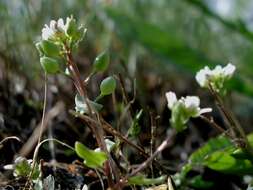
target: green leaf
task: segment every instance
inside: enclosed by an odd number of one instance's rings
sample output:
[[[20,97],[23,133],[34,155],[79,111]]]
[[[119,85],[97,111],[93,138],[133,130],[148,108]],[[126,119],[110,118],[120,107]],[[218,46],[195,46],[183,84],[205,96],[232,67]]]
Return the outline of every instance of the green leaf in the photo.
[[[164,182],[166,178],[166,176],[161,176],[157,178],[147,178],[143,175],[139,175],[131,177],[128,180],[128,184],[131,185],[137,185],[141,186],[144,185],[144,186],[156,184],[160,184]]]
[[[41,49],[42,47],[43,52],[47,57],[56,58],[60,56],[60,50],[59,46],[58,46],[54,43],[52,41],[46,40],[42,40],[40,43]]]
[[[246,159],[237,159],[230,155],[225,151],[219,151],[214,153],[208,157],[207,158],[204,163],[206,166],[214,170],[219,171],[225,173],[238,174],[242,175],[243,174],[252,174],[253,172],[253,167],[250,161]]]
[[[30,164],[27,159],[22,157],[18,157],[15,161],[15,166],[14,173],[18,176],[24,176],[22,177],[28,176],[31,170],[31,168]]]
[[[201,164],[200,165],[204,163],[207,157],[211,155],[217,151],[224,151],[229,148],[233,148],[233,145],[229,139],[223,136],[219,136],[221,137],[214,138],[209,140],[207,143],[192,154],[189,159],[190,164],[197,165]]]
[[[96,57],[93,64],[93,72],[104,72],[108,67],[110,59],[109,55],[107,51],[105,51],[103,52]]]
[[[86,146],[79,142],[76,142],[75,145],[75,150],[77,154],[80,158],[84,159],[84,164],[89,167],[92,168],[96,169],[97,168],[102,167],[104,162],[108,159],[106,153],[102,152],[99,151],[99,152],[94,151],[86,147]]]
[[[112,94],[115,91],[116,87],[116,79],[115,81],[114,77],[110,76],[106,78],[101,82],[100,87],[101,95],[103,96]]]
[[[231,142],[229,139],[223,136],[222,136],[215,138],[208,141],[207,143],[192,154],[189,159],[189,164],[193,165],[201,165],[209,167],[211,169],[225,173],[236,174],[246,174],[253,173],[253,166],[249,159],[245,159],[245,155],[244,153],[244,157],[237,157],[236,158],[235,153],[237,149]]]
[[[75,106],[76,104],[75,108],[76,112],[78,112],[82,114],[87,114],[88,112],[88,108],[86,103],[83,99],[78,93],[75,97]],[[88,100],[88,101],[91,107],[92,106],[96,111],[100,111],[103,107],[103,105],[102,105],[90,100]]]
[[[55,74],[60,71],[59,62],[55,59],[47,57],[43,56],[45,57],[41,57],[40,60],[40,62],[45,72],[49,74]]]
[[[198,175],[194,177],[190,180],[190,182],[191,186],[195,188],[202,189],[210,189],[214,184],[213,182],[204,180],[202,177],[203,176]]]
[[[135,118],[133,119],[131,127],[129,129],[129,135],[133,137],[137,137],[140,133],[141,132],[141,128],[139,124],[139,121],[143,113],[143,109],[141,109],[135,116]]]

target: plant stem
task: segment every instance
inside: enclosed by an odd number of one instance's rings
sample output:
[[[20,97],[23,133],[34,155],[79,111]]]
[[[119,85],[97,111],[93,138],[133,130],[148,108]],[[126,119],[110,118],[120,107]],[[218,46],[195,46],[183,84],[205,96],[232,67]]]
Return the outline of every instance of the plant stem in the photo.
[[[105,162],[105,172],[108,177],[108,181],[109,187],[113,186],[113,176],[117,176],[117,171],[116,173],[113,169],[113,173],[111,173],[112,167],[112,160],[108,151],[105,144],[103,130],[100,126],[101,125],[99,121],[99,114],[93,108],[90,104],[88,98],[87,90],[81,78],[81,76],[77,66],[74,62],[73,59],[71,51],[67,45],[65,45],[67,62],[70,72],[73,76],[76,86],[77,89],[79,93],[85,102],[86,106],[87,105],[89,116],[95,120],[98,120],[98,123],[95,125],[91,125],[92,129],[93,127],[93,132],[96,138],[98,144],[102,151],[103,151],[108,155],[109,159],[110,160]]]
[[[43,128],[44,128],[45,117],[47,101],[47,75],[45,72],[44,90],[44,99],[43,108],[42,119],[40,129],[38,140],[36,148],[39,146],[41,140]],[[26,183],[24,188],[25,190],[31,180],[34,170],[35,167],[38,154],[38,152],[36,151],[34,151],[32,164],[31,169],[31,171],[29,175]],[[30,184],[29,189],[31,189],[32,188]]]
[[[243,128],[241,126],[232,113],[228,108],[227,110],[223,102],[223,101],[219,95],[213,88],[211,84],[209,84],[209,89],[211,93],[214,97],[216,101],[216,104],[217,106],[224,115],[228,121],[233,132],[233,134],[231,135],[235,136],[236,139],[239,132],[239,138],[241,138],[243,139],[245,144],[241,144],[242,143],[237,144],[242,148],[245,148],[245,145],[247,149],[251,149],[246,135]]]

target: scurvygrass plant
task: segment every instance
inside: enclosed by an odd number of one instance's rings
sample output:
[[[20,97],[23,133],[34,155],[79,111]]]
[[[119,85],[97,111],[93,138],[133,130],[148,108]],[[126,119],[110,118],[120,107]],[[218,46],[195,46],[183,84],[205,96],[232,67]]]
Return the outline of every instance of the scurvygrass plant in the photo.
[[[75,111],[70,110],[70,113],[79,118],[90,128],[96,139],[98,146],[99,147],[95,150],[90,149],[81,143],[76,141],[75,146],[75,150],[78,156],[83,159],[86,166],[95,170],[100,179],[103,189],[104,186],[102,178],[106,177],[107,182],[109,189],[121,189],[127,185],[147,185],[159,183],[165,180],[165,176],[161,176],[160,178],[147,178],[143,175],[139,175],[137,174],[147,167],[150,162],[170,143],[171,139],[169,138],[164,141],[151,157],[140,147],[129,140],[116,130],[108,123],[103,119],[99,112],[103,106],[97,102],[105,96],[110,95],[115,91],[117,83],[114,76],[109,76],[102,81],[100,85],[100,93],[95,100],[91,100],[88,95],[86,86],[94,74],[105,71],[107,69],[109,62],[109,56],[107,51],[102,52],[95,60],[90,74],[84,79],[82,78],[78,68],[73,57],[73,51],[78,48],[79,43],[84,37],[87,30],[83,27],[78,25],[76,21],[73,17],[67,17],[65,24],[63,19],[53,20],[42,29],[42,36],[41,41],[37,42],[36,46],[39,52],[40,58],[40,62],[45,73],[45,76],[49,75],[62,74],[66,75],[71,78],[76,88],[77,92],[75,99]],[[141,154],[147,158],[147,161],[131,172],[124,175],[122,175],[110,154],[111,145],[115,143],[104,138],[104,130],[136,149]],[[162,167],[159,163],[154,162],[157,167]],[[37,158],[35,154],[33,161],[34,164]],[[30,176],[32,175],[33,171],[31,171]],[[100,176],[102,172],[103,177]]]

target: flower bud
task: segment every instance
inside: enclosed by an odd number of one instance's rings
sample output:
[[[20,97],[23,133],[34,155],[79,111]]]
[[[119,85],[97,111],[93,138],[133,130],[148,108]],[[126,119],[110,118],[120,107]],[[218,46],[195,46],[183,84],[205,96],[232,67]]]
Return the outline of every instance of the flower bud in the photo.
[[[76,35],[77,31],[78,31],[78,27],[76,23],[76,21],[71,15],[70,19],[69,17],[67,18],[66,29],[66,34],[71,37],[75,35]]]

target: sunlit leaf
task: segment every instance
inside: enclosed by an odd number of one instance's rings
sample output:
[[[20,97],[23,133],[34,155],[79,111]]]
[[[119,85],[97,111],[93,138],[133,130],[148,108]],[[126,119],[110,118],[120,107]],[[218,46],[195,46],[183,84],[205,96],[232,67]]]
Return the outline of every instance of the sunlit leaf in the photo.
[[[86,146],[79,142],[76,142],[75,145],[75,149],[77,154],[80,158],[84,159],[84,164],[89,167],[91,168],[95,168],[102,167],[104,162],[108,159],[106,153],[99,151],[97,152],[90,149],[86,147]]]

